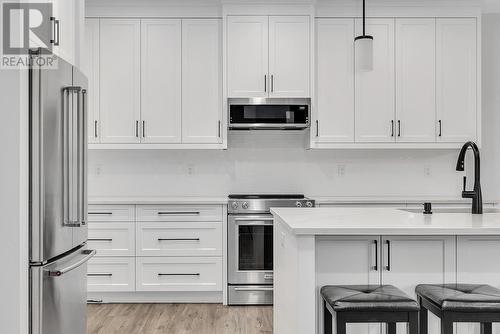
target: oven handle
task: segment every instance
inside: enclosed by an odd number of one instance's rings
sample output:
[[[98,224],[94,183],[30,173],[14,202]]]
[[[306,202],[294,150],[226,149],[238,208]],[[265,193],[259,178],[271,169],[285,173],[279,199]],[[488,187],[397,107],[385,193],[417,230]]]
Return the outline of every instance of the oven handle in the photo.
[[[272,217],[268,218],[234,218],[234,221],[274,221],[274,218],[270,218]]]
[[[237,291],[273,291],[273,287],[235,287],[234,290]]]

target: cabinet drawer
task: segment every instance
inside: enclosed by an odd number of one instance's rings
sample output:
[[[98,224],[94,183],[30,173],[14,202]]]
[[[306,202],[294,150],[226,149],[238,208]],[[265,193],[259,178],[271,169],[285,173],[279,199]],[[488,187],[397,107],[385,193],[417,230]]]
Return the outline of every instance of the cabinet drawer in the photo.
[[[87,283],[89,293],[90,292],[135,291],[135,258],[131,257],[95,257],[90,260],[88,264]]]
[[[127,223],[96,223],[94,222],[89,224],[88,235],[88,242],[89,248],[97,250],[96,256],[135,256],[135,231],[133,222]]]
[[[88,221],[101,221],[105,222],[112,221],[134,221],[135,215],[135,209],[133,205],[88,205]]]
[[[222,259],[219,257],[199,257],[195,258],[183,257],[137,257],[137,266],[136,291],[222,291]]]
[[[144,256],[222,256],[222,223],[218,222],[141,222],[137,224],[137,255]]]
[[[222,221],[222,209],[221,205],[163,205],[159,206],[151,205],[141,205],[137,207],[137,220],[140,221]]]

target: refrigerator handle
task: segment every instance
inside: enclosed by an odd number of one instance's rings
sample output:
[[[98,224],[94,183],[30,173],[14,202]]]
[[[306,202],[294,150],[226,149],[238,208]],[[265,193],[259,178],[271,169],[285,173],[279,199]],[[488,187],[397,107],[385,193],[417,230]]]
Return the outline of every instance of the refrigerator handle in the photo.
[[[82,197],[83,195],[82,204],[82,208],[81,219],[82,225],[87,225],[88,200],[88,187],[87,183],[88,181],[87,172],[88,172],[87,165],[88,161],[87,140],[87,111],[87,90],[82,88],[82,137],[82,145],[81,145],[83,161],[82,162]]]
[[[88,261],[96,254],[96,250],[86,250],[81,253],[86,256],[73,263],[64,268],[48,271],[48,275],[51,277],[58,277],[63,275],[79,267]]]
[[[80,116],[79,109],[81,87],[71,86],[63,88],[63,101],[64,109],[63,114],[64,124],[63,128],[64,148],[63,153],[64,167],[64,188],[66,192],[65,197],[65,215],[64,226],[71,227],[81,227],[80,212],[81,208],[80,199],[80,194],[79,189],[81,188],[79,175],[82,171],[79,163],[81,159],[80,138],[80,132],[78,126],[78,121]],[[74,101],[75,92],[77,96],[76,109]],[[68,97],[72,97],[71,101]]]

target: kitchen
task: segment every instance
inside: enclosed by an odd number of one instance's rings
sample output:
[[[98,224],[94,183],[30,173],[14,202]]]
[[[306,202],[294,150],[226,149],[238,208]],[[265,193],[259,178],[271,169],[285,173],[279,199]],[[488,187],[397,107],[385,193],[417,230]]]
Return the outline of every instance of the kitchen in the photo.
[[[88,233],[85,257],[86,275],[81,273],[88,313],[87,332],[258,333],[322,333],[324,316],[319,289],[324,285],[353,284],[392,284],[414,299],[416,284],[470,283],[500,285],[494,281],[500,270],[486,259],[473,276],[452,268],[463,266],[464,254],[498,254],[500,214],[495,213],[500,197],[497,170],[500,165],[497,129],[500,89],[499,44],[500,8],[496,1],[456,0],[422,1],[366,0],[366,27],[363,28],[363,0],[269,1],[233,0],[53,1],[53,52],[73,67],[72,85],[82,88],[67,91],[75,112],[85,109],[86,142],[79,140],[86,173],[80,170],[78,216]],[[9,333],[59,333],[39,320],[51,314],[36,307],[36,276],[28,273],[38,265],[29,250],[33,236],[30,200],[37,181],[30,177],[34,151],[29,149],[33,106],[28,98],[29,70],[2,70],[0,78],[6,102],[4,130],[2,211],[5,221],[0,230],[6,241],[2,246],[6,266],[14,269],[0,279],[4,300],[0,319]],[[472,140],[480,149],[483,218],[471,218],[471,198],[462,198],[462,189],[473,190],[476,170],[472,153],[466,155],[464,172],[455,170],[461,146]],[[426,201],[432,204],[430,221],[438,227],[452,217],[457,220],[447,231],[400,229],[396,225],[420,224]],[[409,263],[422,264],[421,257],[447,258],[444,262],[429,261],[429,267],[417,264],[412,281],[397,271],[407,255],[422,248],[427,251]],[[281,276],[285,265],[298,265],[304,283],[293,286]],[[312,247],[313,254],[288,249],[283,258],[279,246],[297,239]],[[348,332],[382,331],[380,325],[349,325]],[[357,266],[375,261],[379,261],[380,271],[351,271]],[[363,213],[381,226],[368,226],[354,217]],[[47,321],[60,329],[66,324],[58,313]],[[74,325],[84,328],[85,311],[77,311]],[[343,228],[339,214],[362,231]],[[428,315],[432,333],[439,330],[437,319]],[[477,325],[459,325],[457,331],[476,331]],[[296,219],[307,221],[311,229],[300,230]],[[390,234],[382,222],[396,220]],[[81,247],[77,235],[67,248]],[[386,271],[389,251],[394,270]],[[300,303],[296,291],[308,293]],[[431,274],[436,267],[452,269]],[[297,310],[290,312],[292,296]],[[87,78],[77,83],[78,72]],[[325,216],[332,226],[322,226]]]

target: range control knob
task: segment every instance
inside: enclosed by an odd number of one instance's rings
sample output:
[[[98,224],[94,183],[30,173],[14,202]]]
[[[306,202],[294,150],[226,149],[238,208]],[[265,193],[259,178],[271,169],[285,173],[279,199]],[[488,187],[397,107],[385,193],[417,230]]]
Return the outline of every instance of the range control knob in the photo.
[[[308,207],[313,207],[313,206],[312,202],[308,201],[306,203],[307,208]]]
[[[249,205],[248,206],[248,202],[243,202],[242,205],[243,210],[244,209],[248,209]]]
[[[232,202],[231,206],[234,210],[238,209],[238,202]]]
[[[295,203],[296,207],[302,207],[302,203],[299,201],[298,201]]]

